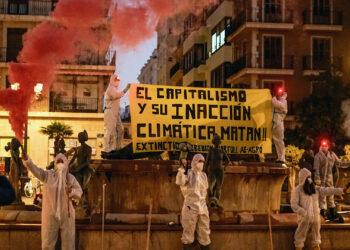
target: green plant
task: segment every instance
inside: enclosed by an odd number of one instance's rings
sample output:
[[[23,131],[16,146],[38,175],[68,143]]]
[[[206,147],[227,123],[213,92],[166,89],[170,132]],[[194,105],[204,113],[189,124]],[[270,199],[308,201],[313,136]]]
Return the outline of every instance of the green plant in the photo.
[[[71,126],[65,124],[60,122],[55,121],[45,127],[41,127],[40,132],[43,134],[48,135],[50,139],[54,138],[55,139],[54,146],[54,155],[56,156],[59,151],[59,141],[65,137],[70,136],[73,134],[73,130],[72,130]]]

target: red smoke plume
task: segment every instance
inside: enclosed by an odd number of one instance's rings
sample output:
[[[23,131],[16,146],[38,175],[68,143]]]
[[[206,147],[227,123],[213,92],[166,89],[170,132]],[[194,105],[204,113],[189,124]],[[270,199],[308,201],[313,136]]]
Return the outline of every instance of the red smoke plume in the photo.
[[[59,0],[55,10],[52,14],[54,22],[43,22],[23,37],[23,49],[18,58],[19,63],[9,63],[10,82],[20,82],[20,90],[15,91],[10,89],[0,90],[0,105],[10,112],[9,122],[18,139],[22,142],[24,126],[27,122],[29,109],[34,93],[34,85],[39,82],[44,83],[44,88],[48,88],[54,81],[57,64],[65,60],[72,61],[79,52],[79,46],[84,45],[96,50],[103,51],[113,35],[117,46],[128,47],[135,47],[153,35],[157,24],[161,20],[184,11],[197,11],[209,4],[216,2],[216,0],[118,0],[116,7],[112,12],[112,17],[109,23],[105,22],[109,27],[100,32],[96,32],[96,27],[103,23],[110,1],[116,0]]]

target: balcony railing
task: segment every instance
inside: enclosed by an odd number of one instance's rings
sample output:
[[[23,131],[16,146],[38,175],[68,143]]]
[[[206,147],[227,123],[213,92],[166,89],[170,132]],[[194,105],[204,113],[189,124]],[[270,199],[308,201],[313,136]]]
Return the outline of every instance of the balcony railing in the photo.
[[[287,9],[279,11],[269,11],[266,9],[258,8],[255,8],[251,9],[246,9],[239,13],[236,18],[232,21],[231,29],[228,31],[228,35],[232,34],[236,31],[244,24],[248,22],[269,23],[293,23],[293,11],[291,10],[287,10]]]
[[[57,97],[50,100],[50,112],[78,112],[83,113],[81,112],[90,113],[94,113],[98,112],[98,98],[83,98],[61,97]]]
[[[294,67],[294,56],[287,55],[283,56],[275,57],[267,57],[265,56],[262,60],[262,57],[258,54],[250,54],[243,56],[232,63],[231,67],[231,71],[229,75],[233,75],[246,68],[272,69],[293,69]]]
[[[342,68],[342,57],[319,56],[304,56],[303,59],[303,70],[327,70],[332,66],[336,67],[340,69]]]
[[[21,2],[8,0],[3,0],[0,4],[0,14],[19,15],[28,15],[43,16],[47,16],[51,13],[50,12],[54,10],[57,1],[53,0],[43,0],[45,1],[33,0],[25,1]]]
[[[189,67],[184,67],[184,75],[186,74],[194,68],[198,68],[201,65],[205,65],[206,63],[206,59],[196,59],[193,64],[188,66]]]
[[[170,77],[174,76],[180,69],[182,69],[181,65],[179,64],[181,63],[176,63],[170,70]]]
[[[321,12],[309,11],[304,11],[303,14],[303,23],[306,24],[326,25],[343,25],[343,16],[341,11],[325,11]]]
[[[91,51],[87,52],[82,50],[76,57],[74,61],[66,61],[62,62],[62,64],[83,65],[106,65],[106,63],[105,54],[101,54],[95,53]],[[15,61],[15,60],[17,56],[16,54],[21,50],[19,49],[13,51],[8,51],[10,50],[6,47],[0,47],[0,62],[6,62]]]

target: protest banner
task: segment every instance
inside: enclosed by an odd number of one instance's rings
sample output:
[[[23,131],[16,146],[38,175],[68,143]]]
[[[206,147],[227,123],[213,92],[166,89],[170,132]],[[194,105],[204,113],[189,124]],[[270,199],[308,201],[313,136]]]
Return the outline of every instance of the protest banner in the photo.
[[[271,95],[269,89],[225,89],[184,87],[138,84],[132,84],[130,90],[130,104],[133,152],[175,151],[178,150],[179,143],[184,142],[192,143],[194,152],[207,152],[212,145],[211,141],[215,132],[222,137],[222,148],[229,154],[246,154],[271,153],[272,145],[271,140],[272,112]]]

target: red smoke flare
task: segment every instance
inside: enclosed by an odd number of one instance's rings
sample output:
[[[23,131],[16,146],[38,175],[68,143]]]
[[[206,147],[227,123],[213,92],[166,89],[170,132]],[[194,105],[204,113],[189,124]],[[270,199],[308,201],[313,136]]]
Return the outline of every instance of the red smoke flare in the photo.
[[[118,0],[116,8],[112,12],[112,18],[110,23],[105,22],[108,28],[97,31],[96,27],[103,23],[110,2],[115,0],[59,0],[52,15],[55,22],[43,22],[23,37],[23,49],[18,57],[19,63],[9,63],[10,82],[20,82],[20,89],[16,91],[8,89],[0,90],[0,105],[9,111],[9,121],[17,138],[22,142],[24,126],[27,122],[29,109],[34,93],[34,87],[36,83],[41,82],[47,90],[54,81],[57,65],[66,60],[72,61],[79,52],[79,47],[83,45],[102,52],[110,41],[111,36],[115,36],[116,45],[124,47],[135,47],[153,35],[157,24],[161,20],[184,11],[198,11],[209,4],[217,2],[216,0]]]

